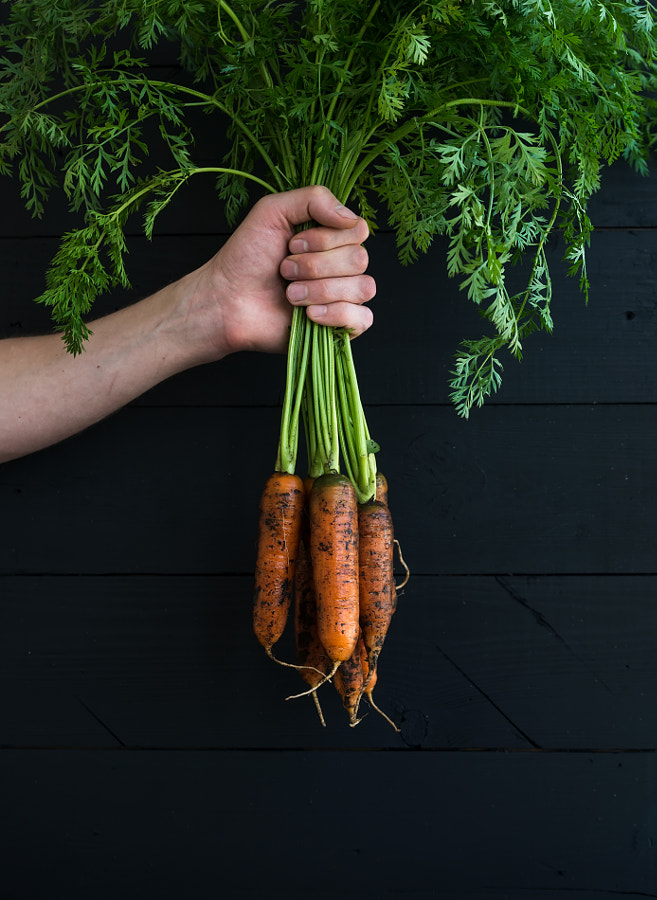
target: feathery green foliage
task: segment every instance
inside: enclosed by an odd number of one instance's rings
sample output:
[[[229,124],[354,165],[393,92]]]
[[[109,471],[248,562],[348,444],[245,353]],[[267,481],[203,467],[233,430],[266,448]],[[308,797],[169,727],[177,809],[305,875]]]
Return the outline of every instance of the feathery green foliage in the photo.
[[[520,358],[524,340],[534,329],[551,329],[551,280],[544,247],[554,227],[562,228],[570,270],[587,292],[585,253],[591,229],[586,203],[599,186],[602,168],[622,157],[642,173],[652,141],[655,80],[654,10],[642,0],[307,0],[12,0],[0,36],[0,172],[18,177],[27,209],[40,216],[51,191],[62,186],[72,210],[84,214],[84,226],[64,237],[40,301],[48,304],[71,352],[80,352],[88,332],[83,320],[97,294],[115,284],[127,284],[123,232],[128,218],[139,211],[149,236],[158,215],[188,178],[210,172],[234,222],[248,199],[247,180],[271,191],[323,182],[345,202],[357,203],[372,225],[394,227],[401,262],[412,263],[439,234],[448,237],[447,269],[488,323],[489,334],[463,342],[452,375],[452,396],[459,413],[466,415],[500,385],[501,350]],[[199,109],[214,116],[229,139],[229,152],[212,167],[195,164],[192,115]],[[164,80],[147,67],[150,51],[163,43],[176,50],[181,68]],[[525,287],[513,293],[506,288],[508,267],[524,261],[529,265]],[[149,162],[156,141],[169,161],[163,170]]]

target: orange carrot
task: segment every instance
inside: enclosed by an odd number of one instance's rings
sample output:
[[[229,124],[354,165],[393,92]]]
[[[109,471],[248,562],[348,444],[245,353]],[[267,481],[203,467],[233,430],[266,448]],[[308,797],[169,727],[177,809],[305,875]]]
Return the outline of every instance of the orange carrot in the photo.
[[[317,695],[316,689],[325,681],[327,673],[332,669],[332,665],[319,639],[317,631],[315,591],[313,581],[309,547],[302,537],[299,549],[295,574],[295,627],[296,665],[302,677],[312,689],[312,696],[322,725],[326,725]]]
[[[327,474],[316,478],[310,497],[311,556],[317,604],[317,621],[319,638],[334,667],[350,658],[356,645],[359,632],[358,597],[358,506],[354,486],[347,477],[336,474]]]
[[[331,668],[331,663],[318,637],[316,614],[316,602],[309,548],[302,540],[299,550],[295,576],[295,628],[296,662],[302,677],[312,687],[316,687],[323,681],[326,674]]]
[[[364,688],[363,693],[371,700],[373,690],[376,685],[377,679],[377,669],[375,669],[370,673],[368,665],[367,669],[363,676],[366,680],[366,684]]]
[[[375,499],[387,505],[388,505],[388,485],[386,477],[381,472],[377,471],[376,476],[376,488]]]
[[[303,480],[304,489],[306,494],[306,498],[309,499],[315,479],[313,476],[307,475]]]
[[[342,662],[333,676],[333,682],[342,699],[344,707],[349,714],[350,724],[354,727],[358,722],[357,713],[364,686],[364,679],[363,660],[366,656],[362,635],[359,635],[357,644],[350,658]]]
[[[295,566],[301,529],[301,516],[305,502],[304,486],[301,477],[287,473],[275,472],[268,478],[260,500],[253,617],[254,630],[258,640],[270,656],[273,645],[281,638],[286,623],[293,590]]]
[[[359,593],[360,623],[368,656],[368,665],[372,672],[376,669],[377,661],[387,633],[396,603],[396,593],[393,572],[394,539],[392,521],[388,507],[380,501],[371,501],[359,506],[358,515],[359,543]]]
[[[306,546],[309,551],[310,545],[310,527],[309,508],[310,496],[315,479],[314,477],[306,476],[303,480],[305,503],[302,519],[301,532],[301,541],[305,542]]]

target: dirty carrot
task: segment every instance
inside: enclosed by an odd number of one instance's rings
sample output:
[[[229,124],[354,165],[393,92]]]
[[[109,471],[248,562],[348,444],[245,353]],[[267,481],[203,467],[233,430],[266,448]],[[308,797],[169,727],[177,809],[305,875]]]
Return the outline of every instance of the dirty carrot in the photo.
[[[332,669],[332,664],[320,642],[317,631],[316,602],[309,547],[302,538],[299,549],[295,574],[295,635],[296,663],[301,676],[312,689],[312,695],[321,723],[325,725],[324,719],[316,690],[324,681],[327,674]]]
[[[254,631],[258,640],[271,657],[273,645],[280,639],[285,627],[293,591],[295,566],[299,543],[302,513],[305,505],[305,494],[301,477],[281,472],[274,472],[267,480],[260,500],[258,530],[258,540],[255,573],[255,588],[253,614]]]
[[[387,505],[377,500],[359,505],[358,514],[359,544],[359,597],[360,621],[370,670],[374,672],[396,605],[396,594],[393,571],[394,541],[392,519]]]
[[[317,602],[317,622],[319,639],[335,668],[351,656],[357,643],[359,631],[358,562],[358,505],[354,486],[347,477],[337,474],[325,474],[317,478],[311,491],[309,511],[312,568]]]
[[[330,668],[330,660],[319,640],[317,632],[316,603],[309,549],[302,541],[299,551],[295,576],[295,630],[296,662],[302,677],[311,686],[319,685]]]
[[[387,505],[388,505],[388,483],[386,477],[379,471],[376,472],[376,488],[375,499]]]
[[[360,721],[357,717],[358,709],[364,686],[364,675],[363,660],[367,667],[366,654],[361,634],[359,636],[357,644],[350,658],[342,662],[333,676],[333,682],[342,699],[343,705],[349,716],[350,724],[353,728]]]

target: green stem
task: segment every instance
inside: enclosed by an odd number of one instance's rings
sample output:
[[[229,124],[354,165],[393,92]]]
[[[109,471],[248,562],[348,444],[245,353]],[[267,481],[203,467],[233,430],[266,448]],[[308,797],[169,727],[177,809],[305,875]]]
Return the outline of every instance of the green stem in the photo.
[[[129,81],[136,86],[147,86],[162,89],[167,88],[195,98],[204,106],[213,106],[230,118],[233,123],[244,135],[260,156],[272,175],[278,191],[285,191],[289,186],[281,177],[280,169],[275,164],[263,146],[238,115],[215,97],[190,87],[161,80],[150,80],[142,78],[135,78],[129,79],[124,76],[106,80],[99,79],[98,84],[115,85],[124,85]],[[41,101],[31,108],[32,113],[61,98],[83,91],[93,89],[94,83],[87,82],[61,91]],[[6,130],[11,124],[11,120],[0,126],[0,133]],[[263,186],[268,186],[262,181]]]
[[[311,322],[312,342],[311,381],[313,413],[313,420],[315,431],[315,442],[317,450],[316,462],[322,472],[328,472],[328,460],[330,452],[330,442],[327,438],[327,420],[325,402],[325,395],[324,372],[320,347],[320,326]]]
[[[262,179],[246,171],[235,169],[229,167],[211,166],[206,167],[196,167],[185,174],[190,177],[197,174],[210,173],[219,173],[230,174],[250,180],[264,188],[270,193],[277,193],[278,189]]]
[[[340,466],[338,419],[336,400],[336,391],[334,329],[319,325],[321,337],[321,347],[326,403],[326,426],[327,430],[326,441],[329,451],[326,463],[329,472],[339,472]]]
[[[357,48],[362,53],[361,43],[363,36],[371,23],[380,5],[380,0],[375,0],[365,20],[349,53],[344,67],[344,71],[349,71]],[[327,115],[328,122],[333,118],[335,107],[340,97],[344,83],[344,78],[341,78],[332,99]]]
[[[428,113],[410,118],[391,133],[382,139],[369,151],[363,156],[353,172],[348,184],[349,194],[362,175],[387,148],[398,143],[408,134],[423,124],[427,124],[442,112],[453,107],[464,105],[476,105],[512,109],[519,113],[532,118],[528,112],[511,101],[494,100],[472,97],[466,97],[445,102]]]
[[[353,434],[352,423],[343,369],[342,355],[339,353],[339,376],[337,380],[340,417],[339,424],[340,440],[342,451],[342,456],[346,473],[355,487],[358,480],[358,469],[353,451]]]
[[[306,318],[304,308],[298,307],[293,312],[290,342],[287,360],[286,390],[282,409],[279,445],[275,470],[295,474],[297,461],[300,411],[305,388],[310,350],[309,334],[304,322]]]
[[[308,461],[308,473],[310,477],[315,478],[322,474],[322,467],[317,444],[315,419],[313,401],[312,379],[309,365],[307,372],[306,379],[306,384],[303,396],[302,408],[304,423]],[[309,329],[306,334],[311,334]]]
[[[364,34],[371,23],[380,5],[380,0],[375,0],[367,16],[347,57],[343,71],[349,71],[356,51],[357,46],[360,50],[360,43]],[[342,97],[342,89],[344,85],[344,77],[341,77],[332,96],[331,102],[325,115],[323,115],[323,128],[319,139],[320,145],[326,136],[328,125],[334,118],[336,105]],[[316,157],[314,166],[311,175],[311,184],[321,183],[321,159]],[[318,68],[318,73],[322,70]]]
[[[376,490],[376,465],[374,455],[370,450],[370,436],[360,395],[349,334],[344,330],[339,336],[340,375],[341,389],[343,393],[341,408],[348,413],[343,422],[348,454],[350,458],[350,466],[353,472],[352,477],[360,503],[373,497]]]
[[[237,15],[231,7],[223,0],[218,0],[218,8],[225,10],[237,28],[242,38],[245,42],[249,40],[250,36]]]
[[[206,104],[212,105],[229,117],[235,125],[245,136],[264,161],[275,181],[279,191],[283,191],[288,187],[280,177],[280,169],[275,164],[265,149],[252,132],[241,119],[241,118],[215,97],[182,85],[177,85],[166,82],[154,81],[150,84],[165,85],[200,99]]]
[[[196,174],[213,173],[226,173],[251,180],[263,187],[270,193],[276,193],[276,189],[260,178],[245,171],[230,168],[209,166],[211,167],[196,167],[189,170],[175,170],[159,175],[156,179],[132,194],[119,205],[110,211],[109,215],[114,218],[118,217],[128,208],[136,203],[144,196],[149,193],[160,183],[168,177],[180,175],[181,184]]]

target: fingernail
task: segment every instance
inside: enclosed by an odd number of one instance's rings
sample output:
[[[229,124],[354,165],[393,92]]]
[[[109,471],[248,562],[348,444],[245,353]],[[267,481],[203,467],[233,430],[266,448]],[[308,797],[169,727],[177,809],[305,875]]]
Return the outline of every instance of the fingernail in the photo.
[[[307,312],[310,317],[314,319],[322,317],[326,315],[327,311],[327,305],[312,305],[307,307]]]
[[[291,280],[298,276],[298,264],[293,260],[288,258],[283,260],[280,267],[280,273],[284,279]]]
[[[290,302],[300,302],[307,298],[308,292],[306,286],[301,283],[293,283],[287,287],[287,296]]]
[[[295,238],[290,241],[289,245],[289,249],[291,253],[303,253],[308,251],[309,247],[308,243],[305,239],[299,238]]]
[[[345,218],[354,219],[358,219],[359,217],[358,215],[347,207],[343,205],[337,205],[335,209],[337,213],[341,216]]]

